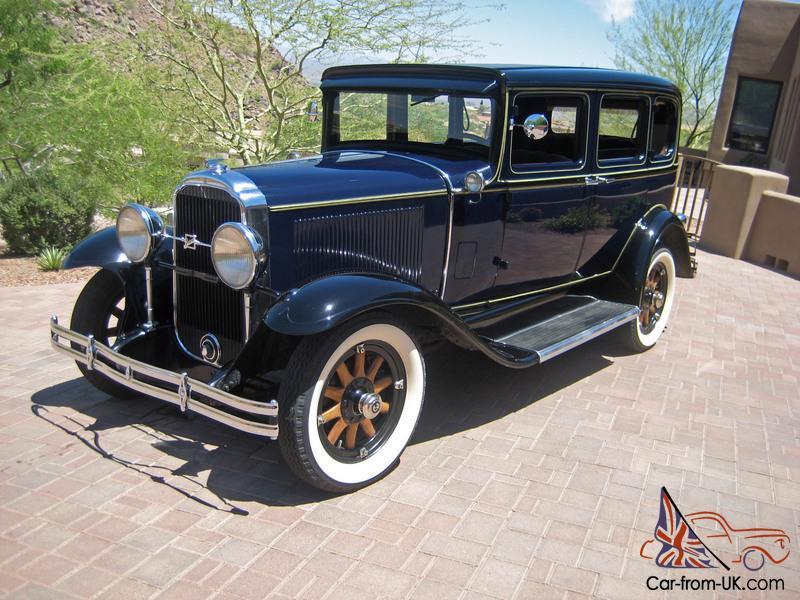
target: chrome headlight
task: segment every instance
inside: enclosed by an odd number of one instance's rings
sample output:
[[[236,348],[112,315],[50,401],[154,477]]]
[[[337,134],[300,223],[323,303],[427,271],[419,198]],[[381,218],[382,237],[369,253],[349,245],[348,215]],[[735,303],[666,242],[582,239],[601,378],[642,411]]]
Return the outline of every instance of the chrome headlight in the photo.
[[[218,228],[214,234],[211,244],[211,257],[216,273],[225,284],[234,289],[241,289],[247,287],[252,281],[256,273],[257,267],[263,256],[263,250],[261,242],[256,234],[248,227],[239,223],[225,223]]]
[[[131,261],[136,263],[144,261],[149,255],[153,246],[153,239],[163,231],[163,222],[155,212],[148,208],[138,204],[131,203],[124,206],[118,214],[116,228],[116,235],[122,250]]]

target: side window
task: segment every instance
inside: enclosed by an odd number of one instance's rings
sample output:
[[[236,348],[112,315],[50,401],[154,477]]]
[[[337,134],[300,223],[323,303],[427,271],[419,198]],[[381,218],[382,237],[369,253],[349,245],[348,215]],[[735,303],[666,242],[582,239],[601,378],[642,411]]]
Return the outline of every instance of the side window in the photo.
[[[521,94],[516,96],[514,103],[515,126],[511,135],[511,168],[514,173],[525,173],[556,170],[573,170],[582,168],[585,161],[585,149],[587,110],[587,97],[579,95],[559,95]],[[547,122],[537,126],[545,135],[530,136],[526,134],[523,124],[530,115],[543,115]]]
[[[780,82],[740,77],[738,83],[726,141],[728,147],[744,151],[765,154],[768,150],[777,107],[780,97],[782,84]]]
[[[602,99],[599,118],[598,135],[598,148],[597,161],[600,166],[611,166],[623,164],[642,164],[645,159],[647,136],[647,127],[649,116],[649,99],[644,97],[619,96],[605,95]]]
[[[650,158],[654,161],[671,160],[674,156],[676,147],[677,127],[677,105],[671,100],[659,98],[653,103],[651,124]]]

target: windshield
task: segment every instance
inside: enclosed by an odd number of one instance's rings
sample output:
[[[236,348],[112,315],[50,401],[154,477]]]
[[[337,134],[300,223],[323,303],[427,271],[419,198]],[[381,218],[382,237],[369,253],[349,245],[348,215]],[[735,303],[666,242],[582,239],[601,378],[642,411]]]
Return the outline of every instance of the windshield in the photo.
[[[489,98],[433,93],[342,92],[333,95],[327,135],[328,145],[360,145],[416,148],[420,149],[442,147],[457,148],[476,153],[488,158],[493,126],[494,102]]]

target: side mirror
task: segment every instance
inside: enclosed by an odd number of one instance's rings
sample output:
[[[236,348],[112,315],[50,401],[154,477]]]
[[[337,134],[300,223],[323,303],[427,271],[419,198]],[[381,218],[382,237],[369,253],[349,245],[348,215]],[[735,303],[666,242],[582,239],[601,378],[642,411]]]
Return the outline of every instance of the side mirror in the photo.
[[[547,117],[543,114],[535,113],[527,116],[522,126],[526,136],[533,140],[539,140],[545,137],[549,131],[549,123]]]

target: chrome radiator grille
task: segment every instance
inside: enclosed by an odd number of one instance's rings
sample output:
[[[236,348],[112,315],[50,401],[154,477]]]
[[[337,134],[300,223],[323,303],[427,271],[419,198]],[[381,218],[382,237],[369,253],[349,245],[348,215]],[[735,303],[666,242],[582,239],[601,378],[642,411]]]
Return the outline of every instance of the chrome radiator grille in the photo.
[[[198,245],[191,249],[185,248],[183,243],[175,242],[175,307],[176,329],[180,340],[187,351],[199,357],[201,353],[201,341],[204,335],[211,334],[219,341],[221,356],[218,362],[222,364],[236,356],[245,341],[244,293],[231,289],[217,279],[211,260],[209,248]],[[176,237],[195,235],[198,242],[210,243],[216,229],[224,222],[241,222],[241,215],[239,203],[224,191],[215,188],[200,186],[187,186],[176,194],[174,212]]]

